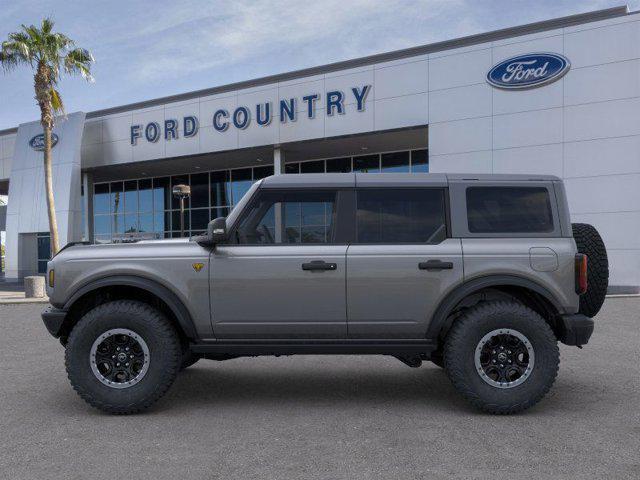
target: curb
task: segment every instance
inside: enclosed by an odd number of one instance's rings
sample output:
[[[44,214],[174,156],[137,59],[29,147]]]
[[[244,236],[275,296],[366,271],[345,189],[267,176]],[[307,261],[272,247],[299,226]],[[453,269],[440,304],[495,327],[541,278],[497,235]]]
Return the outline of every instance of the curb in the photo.
[[[8,298],[0,299],[0,305],[7,305],[30,304],[45,304],[49,303],[48,296],[44,298],[28,298],[30,299],[22,298]]]

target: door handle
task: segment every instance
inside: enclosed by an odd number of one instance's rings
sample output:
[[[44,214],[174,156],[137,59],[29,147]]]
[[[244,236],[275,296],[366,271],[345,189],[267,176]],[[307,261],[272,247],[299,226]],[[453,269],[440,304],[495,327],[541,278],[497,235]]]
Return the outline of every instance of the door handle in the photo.
[[[438,270],[453,269],[453,262],[447,262],[439,260],[431,260],[419,263],[419,270],[427,270],[431,271],[434,270]]]
[[[320,261],[316,260],[317,261],[312,261],[308,263],[302,263],[302,270],[309,271],[331,271],[337,269],[337,263],[328,263],[324,261]]]

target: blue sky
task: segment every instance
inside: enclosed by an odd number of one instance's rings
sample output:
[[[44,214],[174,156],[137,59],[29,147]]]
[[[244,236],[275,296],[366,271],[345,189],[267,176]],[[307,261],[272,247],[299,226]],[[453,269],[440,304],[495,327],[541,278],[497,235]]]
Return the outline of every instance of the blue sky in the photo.
[[[298,69],[571,14],[624,4],[619,0],[328,0],[301,1],[279,0],[209,0],[61,1],[0,0],[0,39],[5,40],[9,32],[17,30],[21,23],[35,23],[45,15],[53,16],[58,30],[74,38],[79,45],[92,51],[96,60],[94,68],[95,83],[88,84],[78,79],[64,79],[60,89],[68,112],[80,110],[89,111]],[[28,69],[22,68],[7,74],[0,71],[0,129],[16,126],[20,123],[39,119],[33,96],[32,75]],[[640,0],[628,1],[631,11],[640,8]]]

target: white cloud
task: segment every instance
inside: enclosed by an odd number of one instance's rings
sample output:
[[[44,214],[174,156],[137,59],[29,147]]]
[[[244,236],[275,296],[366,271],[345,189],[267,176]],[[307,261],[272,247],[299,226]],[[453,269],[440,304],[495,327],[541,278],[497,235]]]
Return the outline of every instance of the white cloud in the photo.
[[[441,16],[452,14],[464,2],[456,0],[389,0],[384,2],[331,0],[301,3],[288,0],[271,1],[241,1],[216,4],[216,8],[194,8],[194,1],[179,5],[172,11],[173,23],[161,19],[143,27],[131,42],[139,48],[135,63],[137,67],[131,70],[132,79],[146,81],[159,77],[179,77],[185,74],[262,58],[266,55],[273,55],[286,65],[286,54],[310,52],[321,61],[314,61],[309,54],[307,64],[316,64],[415,45],[416,34],[426,42],[436,37],[425,27],[429,21]],[[461,30],[457,25],[450,25],[455,33],[467,34],[471,24],[467,21]]]

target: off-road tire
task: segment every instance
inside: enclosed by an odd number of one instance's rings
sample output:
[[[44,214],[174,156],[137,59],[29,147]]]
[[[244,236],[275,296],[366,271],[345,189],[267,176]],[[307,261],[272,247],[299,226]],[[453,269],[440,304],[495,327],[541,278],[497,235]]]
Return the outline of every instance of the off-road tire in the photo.
[[[193,365],[199,361],[200,357],[192,352],[188,348],[182,352],[180,368],[180,372],[181,371]]]
[[[586,254],[588,258],[587,263],[587,277],[588,285],[586,293],[580,296],[579,305],[579,312],[589,317],[594,317],[600,310],[604,302],[608,287],[609,275],[609,270],[607,253],[604,242],[596,229],[592,225],[580,223],[573,223],[572,227],[574,239],[579,253]]]
[[[443,368],[444,368],[444,360],[443,356],[442,351],[439,350],[434,352],[430,355],[429,359],[432,363],[438,367]]]
[[[174,327],[161,312],[143,302],[128,300],[118,300],[99,305],[85,314],[72,329],[66,346],[65,361],[68,377],[72,386],[84,401],[94,407],[112,414],[133,414],[148,408],[165,394],[176,378],[182,358],[179,337]],[[90,354],[92,345],[103,333],[116,328],[129,329],[141,337],[147,344],[149,351],[149,365],[145,375],[139,382],[126,388],[116,389],[103,384],[93,372],[90,363]]]
[[[446,338],[444,352],[445,371],[455,387],[467,401],[483,411],[493,414],[510,414],[522,411],[534,405],[544,397],[554,383],[559,368],[559,351],[556,338],[551,328],[539,314],[520,303],[513,301],[494,301],[481,303],[471,308],[455,321]],[[491,385],[483,380],[477,370],[474,360],[475,350],[484,336],[497,329],[513,329],[524,335],[530,342],[534,352],[535,360],[530,374],[521,384],[508,388],[499,388]]]

